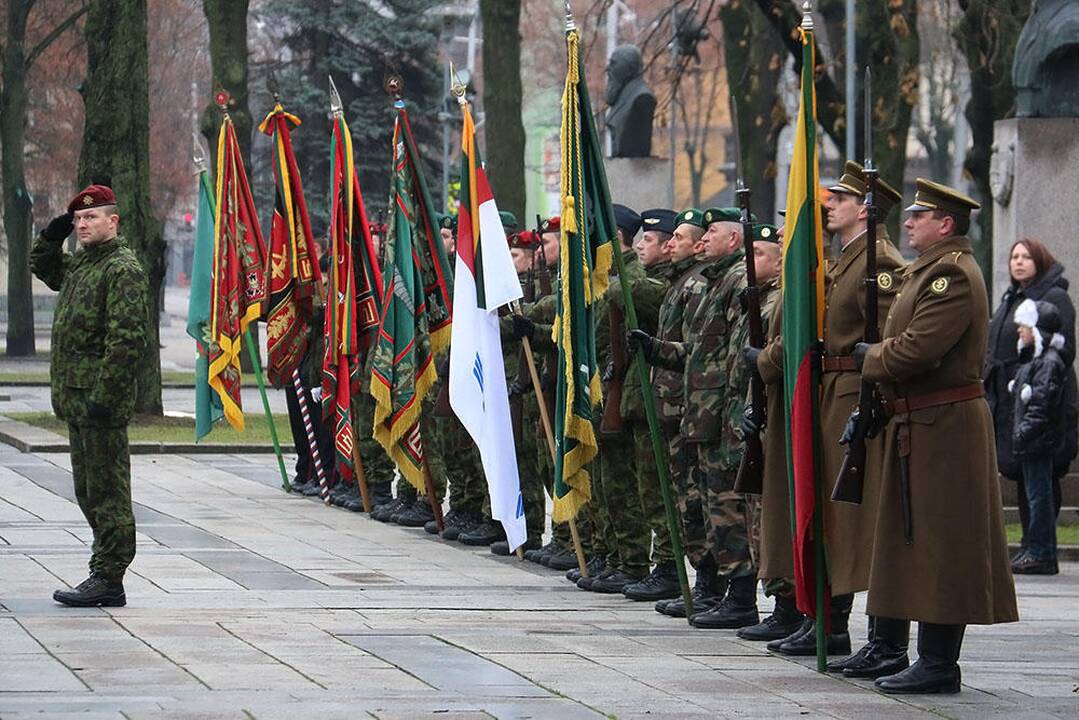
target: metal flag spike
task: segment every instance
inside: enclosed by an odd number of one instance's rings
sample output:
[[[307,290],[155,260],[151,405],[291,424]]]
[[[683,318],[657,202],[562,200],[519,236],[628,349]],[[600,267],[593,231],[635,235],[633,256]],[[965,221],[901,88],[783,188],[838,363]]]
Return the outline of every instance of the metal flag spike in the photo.
[[[269,72],[267,84],[269,91],[275,103],[279,103],[280,90],[276,75],[272,69]]]
[[[206,159],[203,153],[202,145],[200,141],[200,137],[197,131],[192,131],[193,147],[193,161],[196,170],[196,174],[206,171]]]
[[[872,129],[873,125],[872,106],[872,73],[868,64],[865,68],[863,93],[864,91],[864,119],[865,127],[864,131],[865,145],[864,154],[865,158],[864,167],[867,170],[874,170],[873,155],[873,138]]]
[[[458,103],[463,106],[467,104],[466,94],[467,88],[465,84],[460,79],[456,72],[453,62],[451,60],[449,69],[451,81],[451,91],[457,99]]]
[[[814,31],[814,22],[812,16],[812,12],[813,8],[810,0],[806,0],[802,5],[803,19],[802,17],[801,27],[803,30],[810,31]]]
[[[565,17],[566,25],[566,31],[568,32],[576,29],[575,21],[571,9],[570,0],[566,0],[565,5],[566,13]]]
[[[343,113],[343,105],[337,89],[331,75],[330,77],[328,75],[331,106],[331,110],[334,114]]]

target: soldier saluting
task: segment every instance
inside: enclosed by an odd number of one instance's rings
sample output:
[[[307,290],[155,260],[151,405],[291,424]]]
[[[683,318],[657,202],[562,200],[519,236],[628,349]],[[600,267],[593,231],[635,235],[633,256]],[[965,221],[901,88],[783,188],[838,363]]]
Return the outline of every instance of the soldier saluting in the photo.
[[[962,684],[958,662],[965,626],[1018,621],[1013,582],[1010,571],[997,476],[993,422],[983,395],[981,367],[985,352],[989,315],[986,288],[967,236],[971,210],[980,208],[979,203],[947,186],[918,178],[916,195],[905,224],[911,247],[920,254],[900,273],[902,282],[883,327],[882,343],[858,343],[853,353],[866,379],[879,384],[891,415],[886,431],[877,528],[873,549],[866,611],[876,618],[919,621],[918,661],[902,672],[877,679],[876,686],[887,693],[956,693]]]
[[[73,589],[56,590],[53,600],[70,606],[122,606],[127,604],[122,579],[135,554],[135,527],[131,501],[130,468],[127,428],[133,414],[135,394],[130,383],[130,372],[147,348],[148,294],[146,274],[136,256],[118,233],[117,199],[110,187],[91,184],[72,199],[66,214],[54,218],[36,240],[31,253],[31,271],[49,287],[58,292],[52,329],[50,374],[52,403],[56,416],[68,422],[73,479],[77,501],[92,530],[93,542],[89,578]],[[74,229],[81,250],[65,256],[62,243]]]

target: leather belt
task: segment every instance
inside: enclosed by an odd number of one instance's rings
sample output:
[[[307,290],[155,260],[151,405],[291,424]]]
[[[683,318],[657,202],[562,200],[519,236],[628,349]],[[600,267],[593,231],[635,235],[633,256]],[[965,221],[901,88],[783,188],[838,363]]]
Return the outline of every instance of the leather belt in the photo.
[[[914,411],[927,408],[958,403],[984,396],[984,387],[981,381],[967,385],[923,394],[907,398],[899,398],[889,403],[890,414],[907,414]]]
[[[824,355],[821,360],[821,367],[824,372],[857,372],[858,368],[855,358],[851,355]]]

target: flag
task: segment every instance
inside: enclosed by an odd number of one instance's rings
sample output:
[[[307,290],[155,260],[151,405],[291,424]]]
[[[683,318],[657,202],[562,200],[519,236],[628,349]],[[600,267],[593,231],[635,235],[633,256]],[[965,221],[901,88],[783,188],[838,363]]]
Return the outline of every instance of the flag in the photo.
[[[373,363],[370,391],[375,400],[373,436],[385,449],[404,477],[420,491],[424,491],[424,459],[418,421],[423,399],[436,379],[434,355],[445,350],[450,341],[452,280],[446,255],[435,219],[436,215],[422,176],[422,164],[412,135],[403,101],[396,100],[397,113],[393,136],[393,159],[384,273],[384,303]]]
[[[822,335],[824,304],[824,271],[819,189],[819,174],[816,146],[815,94],[813,80],[815,61],[813,33],[804,27],[801,32],[803,53],[801,94],[787,196],[787,224],[783,249],[783,328],[785,403],[789,430],[787,460],[792,495],[794,562],[796,598],[799,609],[811,616],[827,618],[828,591],[824,593],[824,608],[818,608],[817,596],[827,570],[820,561],[823,556],[818,515],[820,506],[819,369],[814,361]]]
[[[269,266],[267,270],[269,298],[266,321],[267,349],[268,361],[266,371],[269,380],[276,388],[291,383],[291,374],[300,364],[307,350],[308,325],[314,309],[313,301],[321,281],[316,252],[300,178],[290,139],[290,125],[299,126],[300,119],[286,112],[278,102],[259,126],[259,130],[273,138],[274,154],[275,203],[270,234]]]
[[[215,207],[208,174],[202,167],[198,174],[199,185],[187,325],[187,332],[196,342],[195,391],[195,432],[196,442],[210,432],[214,423],[224,416],[220,397],[209,386],[209,350],[212,339],[210,332],[210,297],[213,269],[214,227]]]
[[[590,477],[586,466],[598,451],[592,421],[593,407],[603,399],[596,359],[594,320],[594,303],[606,289],[616,229],[603,163],[603,156],[590,105],[585,78],[579,64],[579,32],[572,27],[567,33],[568,69],[562,101],[561,158],[560,288],[557,292],[557,313],[553,335],[559,349],[556,400],[554,421],[556,446],[553,520],[558,523],[572,519],[591,496]]]
[[[241,338],[250,323],[261,317],[265,293],[265,247],[231,118],[226,115],[220,128],[217,153],[214,244],[211,314],[211,338],[209,358],[209,383],[221,399],[225,418],[236,430],[244,430],[244,420],[241,403],[241,379],[240,360]]]
[[[505,232],[485,172],[476,142],[474,124],[467,103],[462,103],[463,119],[460,203],[454,283],[452,338],[450,346],[449,397],[451,407],[476,443],[488,484],[492,517],[503,524],[511,551],[526,542],[527,533],[515,451],[499,328],[498,309],[522,297],[522,292],[505,237]]]
[[[352,478],[355,436],[350,411],[352,394],[359,391],[361,354],[378,325],[381,300],[381,278],[377,264],[364,205],[356,173],[350,132],[342,112],[338,109],[334,114],[331,142],[331,178],[330,255],[332,259],[324,321],[325,352],[322,365],[323,417],[332,423],[338,474],[347,481]]]

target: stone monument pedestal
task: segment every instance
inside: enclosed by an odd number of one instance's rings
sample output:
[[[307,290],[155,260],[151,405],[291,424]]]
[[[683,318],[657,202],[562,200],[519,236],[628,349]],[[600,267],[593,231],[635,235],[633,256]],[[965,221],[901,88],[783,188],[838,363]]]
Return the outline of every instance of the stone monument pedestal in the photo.
[[[655,208],[670,207],[674,190],[671,186],[671,160],[666,158],[648,157],[648,158],[604,158],[612,201],[629,207],[638,212]]]
[[[1079,206],[1075,191],[1079,184],[1079,118],[1014,118],[997,121],[994,126],[994,142],[990,180],[993,197],[994,229],[992,305],[996,304],[1008,284],[1008,252],[1013,242],[1024,237],[1033,237],[1044,242],[1075,283],[1079,278],[1079,243],[1075,240],[1079,226]]]

